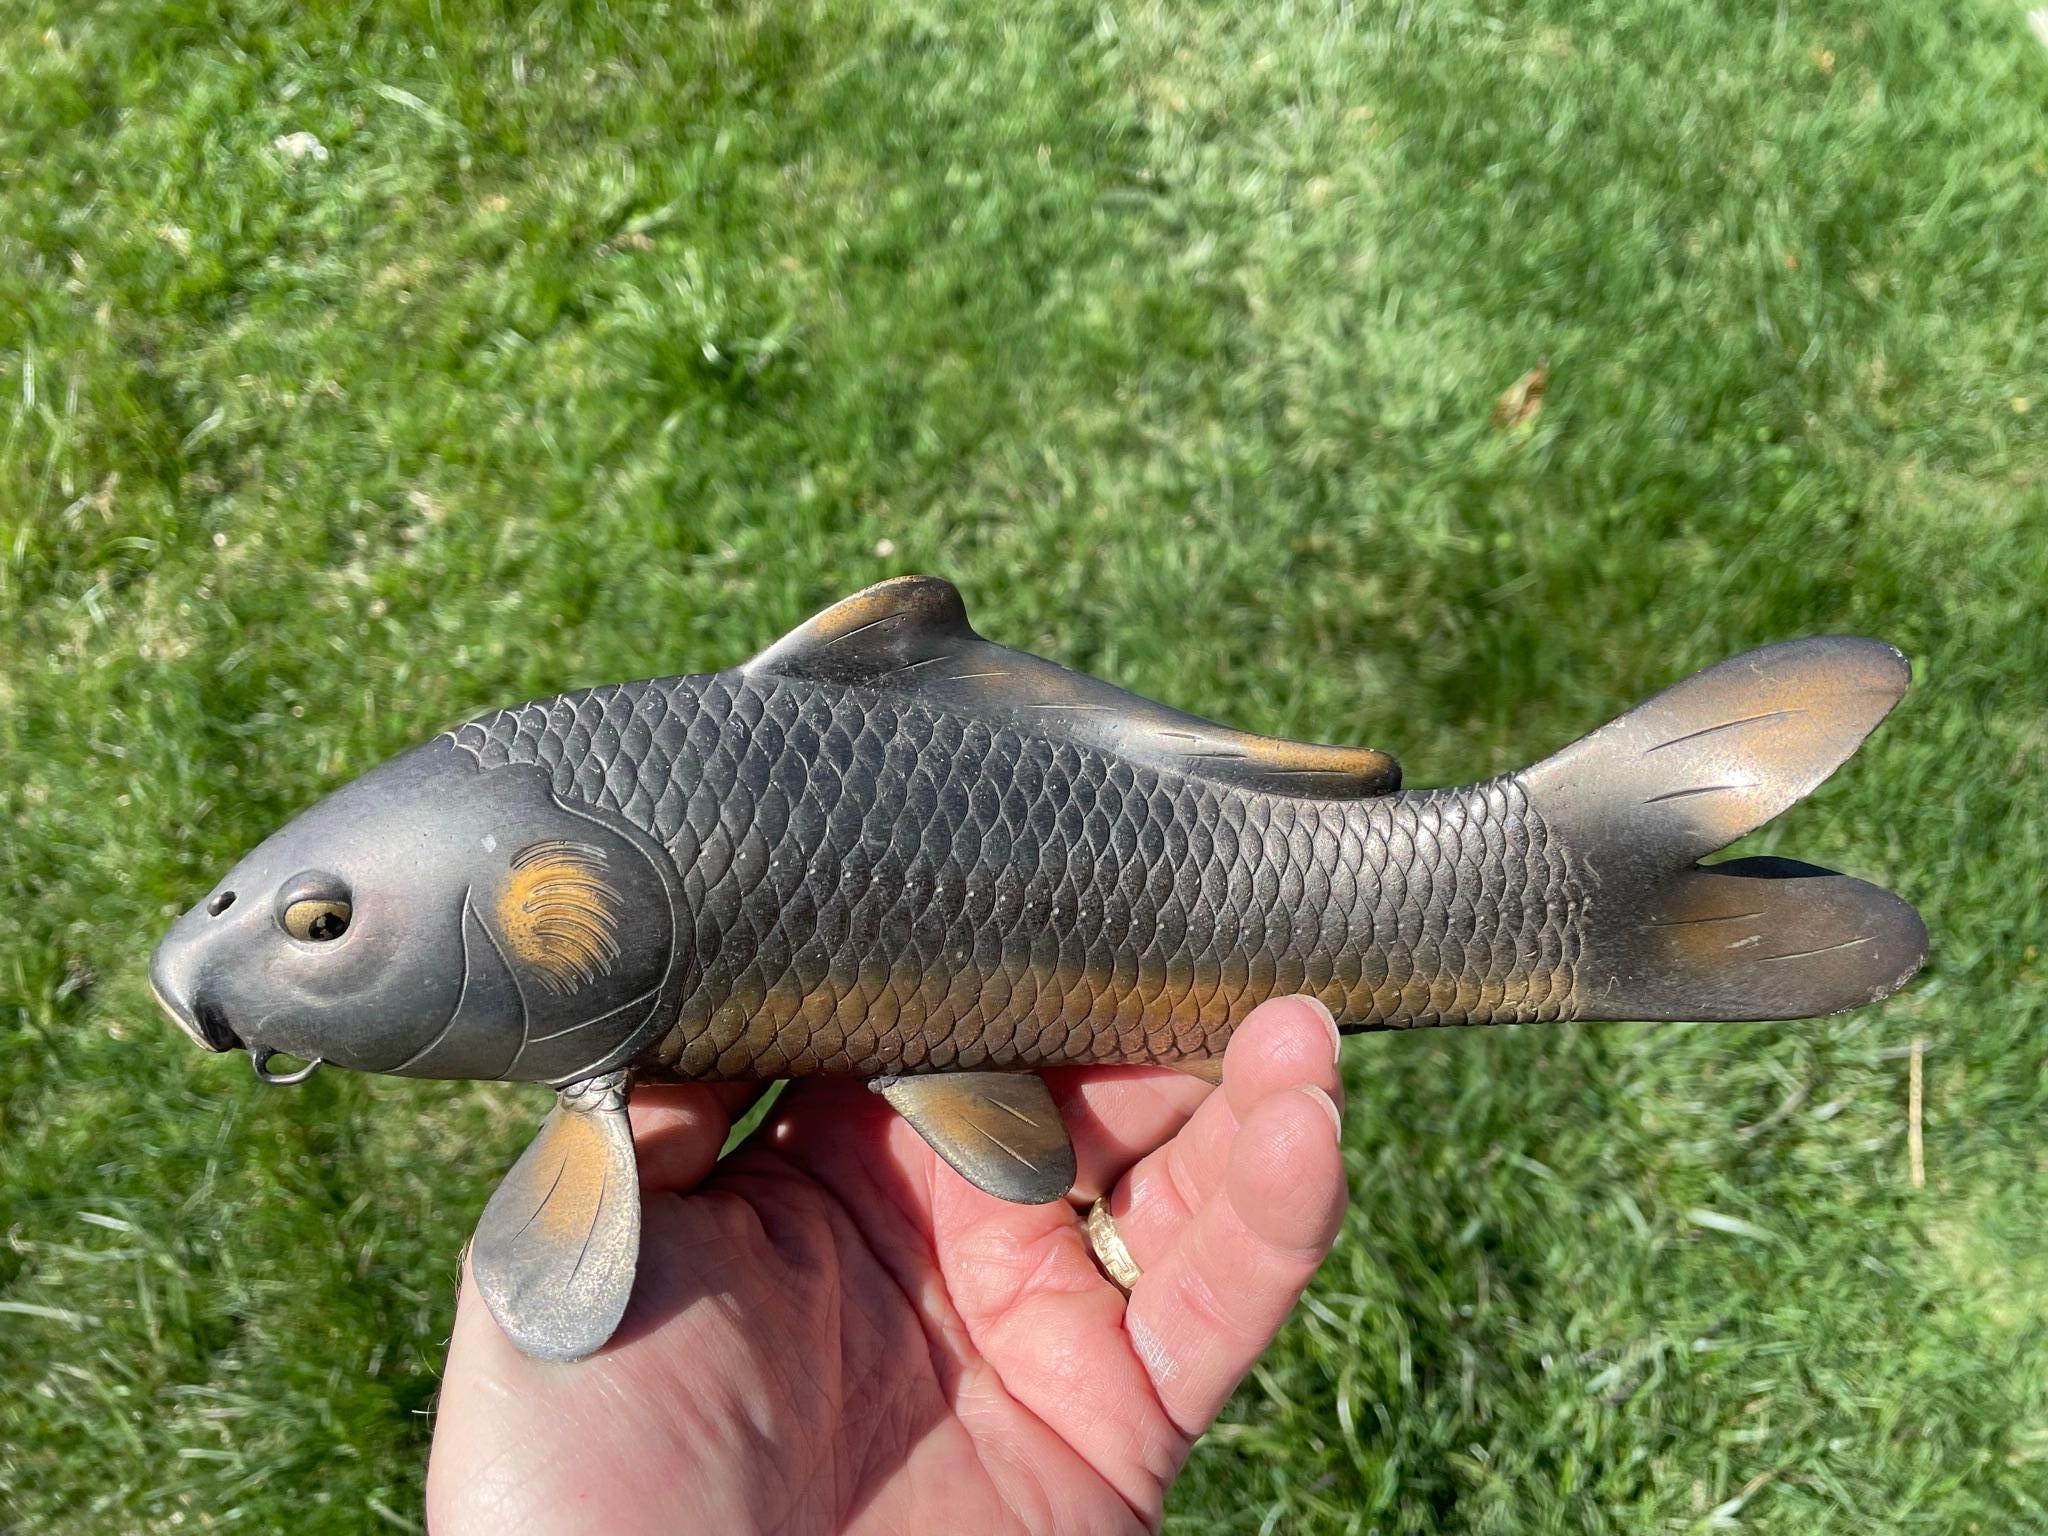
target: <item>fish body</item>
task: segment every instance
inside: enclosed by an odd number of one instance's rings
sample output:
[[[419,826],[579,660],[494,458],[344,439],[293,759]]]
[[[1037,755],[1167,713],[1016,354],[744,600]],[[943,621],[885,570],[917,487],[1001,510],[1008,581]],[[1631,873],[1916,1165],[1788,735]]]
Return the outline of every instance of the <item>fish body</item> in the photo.
[[[1848,756],[1906,688],[1905,659],[1878,642],[1832,637],[1767,647],[1699,674],[1532,768],[1466,787],[1406,792],[1385,753],[1261,738],[1200,720],[979,637],[950,584],[906,577],[846,599],[740,668],[573,692],[481,715],[349,784],[260,845],[163,941],[151,977],[166,1010],[203,1045],[292,1055],[400,1075],[538,1080],[562,1091],[557,1109],[487,1209],[474,1252],[486,1299],[518,1343],[540,1355],[582,1354],[608,1337],[630,1288],[638,1228],[623,1098],[634,1079],[772,1079],[829,1073],[870,1079],[963,1175],[1007,1199],[1058,1199],[1072,1179],[1072,1152],[1037,1070],[1074,1064],[1212,1065],[1253,1005],[1290,992],[1318,996],[1346,1030],[1594,1018],[1781,1019],[1856,1007],[1901,986],[1924,959],[1925,931],[1906,902],[1848,877],[1779,859],[1697,863],[1806,794]]]
[[[1571,1015],[1583,892],[1567,856],[1512,776],[1461,789],[1343,799],[1276,792],[1137,762],[1072,738],[1055,712],[973,713],[885,687],[752,676],[744,671],[597,688],[481,717],[448,738],[486,773],[538,766],[556,798],[626,822],[661,846],[678,882],[677,926],[688,936],[674,1015],[639,1062],[687,1079],[887,1074],[1108,1063],[1165,1063],[1221,1055],[1233,1026],[1263,997],[1311,991],[1353,1028],[1542,1020]]]

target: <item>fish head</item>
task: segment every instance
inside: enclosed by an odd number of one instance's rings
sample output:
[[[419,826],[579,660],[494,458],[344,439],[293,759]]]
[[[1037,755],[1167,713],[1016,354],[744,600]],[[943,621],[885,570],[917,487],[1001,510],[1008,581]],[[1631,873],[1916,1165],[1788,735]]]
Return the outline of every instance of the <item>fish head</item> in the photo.
[[[522,765],[484,766],[445,736],[388,762],[314,805],[251,851],[165,935],[151,962],[151,986],[163,1010],[196,1042],[209,1050],[249,1049],[259,1068],[272,1052],[374,1072],[413,1076],[570,1082],[623,1065],[660,1035],[687,959],[673,867],[663,850],[621,817],[555,796],[546,769]]]

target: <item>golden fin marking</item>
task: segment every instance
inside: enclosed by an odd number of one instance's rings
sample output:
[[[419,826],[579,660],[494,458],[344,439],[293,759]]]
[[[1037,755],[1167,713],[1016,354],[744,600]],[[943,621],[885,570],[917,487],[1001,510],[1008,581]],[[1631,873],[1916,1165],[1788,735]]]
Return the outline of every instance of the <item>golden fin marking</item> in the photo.
[[[623,954],[618,937],[622,897],[607,877],[608,856],[601,847],[557,838],[528,845],[513,853],[495,899],[495,914],[509,950],[553,993],[564,996],[610,973]]]
[[[1598,868],[1609,850],[1621,850],[1645,876],[1680,871],[1759,826],[1811,792],[1850,756],[1907,689],[1911,669],[1901,653],[1879,642],[1852,637],[1820,637],[1772,645],[1716,664],[1674,685],[1516,776],[1553,835]],[[1766,729],[1729,733],[1729,726],[1769,718]]]
[[[914,690],[940,706],[964,713],[1003,717],[1055,715],[1067,739],[1153,768],[1259,792],[1302,798],[1349,799],[1392,793],[1400,785],[1400,765],[1389,755],[1366,748],[1322,746],[1245,733],[1180,712],[1033,655],[990,643],[973,630],[958,591],[942,579],[912,576],[886,581],[839,602],[792,631],[744,666],[749,673],[852,686]],[[943,674],[921,669],[943,659],[959,663]]]
[[[1597,971],[1580,1016],[1709,1020],[1805,1018],[1860,1006],[1901,986],[1926,956],[1926,930],[1908,903],[1853,878],[1785,859],[1751,858],[1692,868],[1668,878],[1653,891],[1647,911],[1627,928],[1596,934],[1609,947],[1593,956]]]
[[[949,1165],[984,1192],[1020,1203],[1046,1203],[1063,1197],[1075,1178],[1074,1153],[1063,1122],[1042,1079],[1030,1073],[960,1072],[877,1080],[876,1089]]]
[[[607,1092],[581,1096],[582,1084],[568,1090],[487,1204],[470,1249],[475,1281],[494,1318],[519,1349],[538,1358],[566,1360],[589,1354],[609,1339],[623,1314],[632,1287],[640,1235],[640,1207],[633,1144],[618,1078]]]

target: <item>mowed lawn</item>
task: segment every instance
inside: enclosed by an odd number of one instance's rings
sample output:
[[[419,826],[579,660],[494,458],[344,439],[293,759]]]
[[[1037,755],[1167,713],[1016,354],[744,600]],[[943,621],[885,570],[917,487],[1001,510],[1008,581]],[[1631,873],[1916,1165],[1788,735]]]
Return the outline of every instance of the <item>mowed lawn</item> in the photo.
[[[164,923],[282,818],[392,752],[482,707],[593,682],[732,664],[846,590],[906,570],[953,577],[985,632],[1245,728],[1394,749],[1421,785],[1521,766],[1684,672],[1754,643],[1814,631],[1878,634],[1915,657],[1915,691],[1839,778],[1748,845],[1834,864],[1908,893],[1929,919],[1934,961],[1901,998],[1834,1020],[1725,1027],[1589,1025],[1368,1037],[1347,1048],[1352,1215],[1308,1302],[1195,1457],[1168,1515],[1173,1532],[2006,1532],[2048,1528],[2048,919],[2048,49],[2003,0],[1715,7],[1676,3],[952,4],[12,4],[0,12],[0,1529],[33,1532],[413,1530],[460,1243],[545,1102],[533,1090],[322,1075],[295,1092],[260,1088],[239,1059],[205,1057],[154,1014],[143,963]],[[1925,1185],[1912,1180],[1907,1079],[1921,1041]]]

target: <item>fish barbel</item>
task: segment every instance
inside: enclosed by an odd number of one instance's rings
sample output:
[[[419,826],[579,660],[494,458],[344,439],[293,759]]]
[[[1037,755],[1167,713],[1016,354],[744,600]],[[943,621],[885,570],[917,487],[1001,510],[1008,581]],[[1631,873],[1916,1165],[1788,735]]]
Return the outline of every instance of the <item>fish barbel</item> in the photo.
[[[639,1212],[624,1098],[636,1079],[763,1080],[830,1074],[868,1079],[963,1176],[1008,1200],[1058,1200],[1073,1179],[1072,1150],[1039,1068],[1137,1062],[1212,1073],[1234,1028],[1260,1000],[1295,992],[1319,997],[1345,1031],[1581,1019],[1760,1019],[1817,1016],[1881,999],[1925,959],[1925,929],[1905,901],[1850,877],[1776,858],[1697,863],[1802,798],[1847,758],[1908,687],[1905,657],[1876,641],[1832,636],[1770,645],[1699,673],[1533,767],[1465,787],[1406,792],[1386,753],[1262,738],[1189,716],[976,635],[951,584],[911,576],[857,593],[734,670],[591,688],[480,715],[335,792],[255,849],[162,941],[151,981],[169,1015],[208,1048],[249,1050],[261,1076],[276,1053],[384,1073],[547,1082],[558,1105],[488,1206],[472,1249],[480,1287],[502,1326],[528,1352],[566,1359],[598,1347],[622,1314],[637,1254]]]

